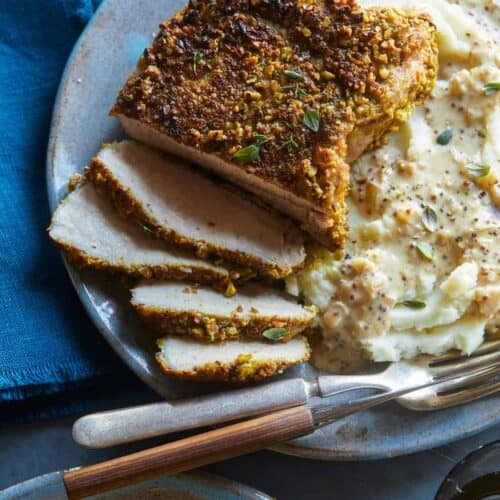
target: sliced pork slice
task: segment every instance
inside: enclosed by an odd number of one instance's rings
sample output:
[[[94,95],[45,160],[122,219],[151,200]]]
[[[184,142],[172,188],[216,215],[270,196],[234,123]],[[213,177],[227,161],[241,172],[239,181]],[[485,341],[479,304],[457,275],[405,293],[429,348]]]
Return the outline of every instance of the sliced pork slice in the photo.
[[[304,336],[297,337],[286,343],[270,343],[243,340],[213,344],[203,344],[189,338],[169,336],[161,339],[157,342],[160,350],[155,357],[166,374],[177,378],[196,381],[217,381],[237,383],[242,383],[260,380],[267,377],[282,373],[285,369],[309,359],[310,355],[310,349],[307,341]]]
[[[285,276],[303,262],[305,256],[301,232],[292,226],[291,222],[220,186],[181,161],[158,153],[133,141],[125,141],[104,147],[93,161],[87,173],[99,189],[106,191],[120,211],[133,217],[149,228],[157,235],[177,245],[196,250],[198,254],[205,257],[216,256],[242,266],[249,267],[276,278]]]
[[[256,338],[262,340],[266,340],[265,332],[271,329],[279,336],[278,340],[287,340],[305,329],[316,314],[314,309],[301,306],[290,297],[278,291],[252,283],[248,283],[241,287],[236,295],[228,298],[208,287],[191,287],[175,282],[144,282],[132,290],[132,304],[144,320],[157,331],[169,334],[188,335],[206,341],[219,341],[242,338]]]
[[[66,253],[69,260],[78,266],[122,272],[130,275],[146,277],[185,279],[206,283],[227,281],[230,273],[224,268],[196,258],[183,251],[168,249],[163,241],[151,236],[138,225],[119,216],[109,201],[97,192],[93,184],[84,184],[65,198],[54,213],[49,231],[50,238]]]

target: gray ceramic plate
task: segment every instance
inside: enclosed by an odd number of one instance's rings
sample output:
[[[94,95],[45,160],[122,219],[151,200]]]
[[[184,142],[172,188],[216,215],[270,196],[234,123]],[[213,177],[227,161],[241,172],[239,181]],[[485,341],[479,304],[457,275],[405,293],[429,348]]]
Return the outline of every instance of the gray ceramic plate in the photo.
[[[269,496],[254,489],[236,482],[202,472],[191,472],[172,476],[163,477],[90,497],[91,500],[134,500],[138,499],[151,500],[232,500],[272,500]],[[63,472],[54,472],[25,481],[0,492],[0,497],[5,500],[66,500],[67,496],[62,479]]]
[[[168,18],[185,3],[178,0],[108,0],[103,3],[73,51],[62,80],[55,108],[48,154],[47,176],[49,198],[52,210],[65,194],[69,174],[82,169],[103,143],[120,137],[122,133],[116,121],[108,117],[107,113],[120,87],[134,67],[139,55],[149,43],[160,21]],[[433,447],[473,434],[500,421],[500,395],[458,408],[430,413],[412,413],[395,405],[387,405],[381,408],[360,414],[322,429],[314,434],[276,447],[280,452],[318,459],[354,460],[395,456]],[[159,394],[168,399],[181,398],[201,391],[198,387],[173,381],[162,374],[153,359],[154,341],[139,323],[128,307],[126,294],[116,286],[92,274],[79,275],[69,266],[69,273],[82,302],[97,327],[110,344],[134,372]],[[286,376],[301,376],[312,378],[315,373],[313,368],[305,365],[288,372]]]

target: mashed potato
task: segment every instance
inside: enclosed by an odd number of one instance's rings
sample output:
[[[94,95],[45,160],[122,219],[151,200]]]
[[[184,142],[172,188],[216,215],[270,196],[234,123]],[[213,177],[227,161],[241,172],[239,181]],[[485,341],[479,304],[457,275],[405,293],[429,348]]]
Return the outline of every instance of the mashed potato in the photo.
[[[420,353],[439,354],[453,347],[470,354],[481,342],[485,333],[498,336],[500,328],[500,92],[488,91],[488,83],[500,81],[500,6],[497,0],[359,0],[362,6],[383,5],[428,12],[437,26],[440,55],[440,75],[432,96],[424,106],[416,109],[408,123],[381,148],[366,153],[352,166],[352,188],[350,198],[350,235],[342,260],[322,248],[312,248],[306,269],[288,279],[288,290],[320,308],[313,345],[313,361],[318,367],[331,370],[355,368],[367,360],[390,361],[414,357]]]

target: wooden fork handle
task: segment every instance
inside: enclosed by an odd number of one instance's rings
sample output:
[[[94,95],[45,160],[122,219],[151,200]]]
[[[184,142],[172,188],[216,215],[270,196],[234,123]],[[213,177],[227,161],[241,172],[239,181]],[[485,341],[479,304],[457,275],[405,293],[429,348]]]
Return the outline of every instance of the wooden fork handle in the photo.
[[[162,475],[170,475],[258,450],[280,441],[284,441],[313,432],[314,424],[310,410],[304,406],[298,406],[221,428],[122,457],[68,472],[63,476],[69,499],[77,499],[136,483]]]

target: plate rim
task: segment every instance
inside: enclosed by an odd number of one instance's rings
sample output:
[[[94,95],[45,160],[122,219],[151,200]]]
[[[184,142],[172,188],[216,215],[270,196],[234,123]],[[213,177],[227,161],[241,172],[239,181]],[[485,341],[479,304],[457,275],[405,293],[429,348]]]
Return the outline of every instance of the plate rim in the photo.
[[[266,493],[251,486],[236,480],[202,470],[195,469],[170,476],[161,475],[157,478],[148,479],[131,486],[141,486],[146,489],[150,489],[154,483],[160,481],[171,478],[175,478],[190,485],[202,487],[207,487],[218,490],[217,493],[231,493],[247,500],[273,500],[273,498]],[[30,498],[35,498],[30,495],[41,489],[52,498],[62,498],[62,494],[66,496],[66,492],[63,485],[63,478],[65,473],[71,471],[71,469],[64,469],[35,476],[9,486],[4,489],[0,490],[0,496],[5,495],[6,498],[12,500],[29,497]],[[45,494],[43,498],[49,498]],[[116,489],[126,488],[126,486]]]
[[[53,106],[52,111],[46,157],[46,191],[48,195],[49,209],[52,216],[59,203],[58,197],[52,184],[55,167],[56,146],[61,119],[63,99],[65,95],[65,91],[71,79],[72,72],[76,69],[73,64],[76,57],[86,40],[89,33],[100,17],[105,14],[112,0],[103,0],[82,31],[70,52],[61,76]],[[87,288],[81,279],[77,271],[68,261],[62,251],[58,250],[73,287],[84,309],[91,321],[105,341],[131,371],[144,383],[161,397],[165,398],[160,387],[148,380],[144,372],[135,360],[128,357],[124,347],[119,343],[112,343],[106,333],[107,327],[91,302]]]
[[[441,438],[432,442],[421,440],[412,446],[405,448],[404,444],[377,452],[348,452],[338,449],[332,449],[314,448],[303,444],[299,445],[291,442],[277,444],[269,448],[274,451],[292,456],[316,460],[341,461],[349,461],[382,459],[405,455],[426,450],[471,436],[500,423],[500,411],[497,415],[477,425],[471,426],[466,430],[458,430],[454,435],[446,434]],[[56,145],[63,107],[63,99],[74,70],[74,60],[87,40],[88,34],[103,15],[114,5],[121,5],[117,0],[103,0],[89,21],[77,40],[70,53],[61,77],[53,107],[46,159],[46,186],[51,214],[58,205],[58,197],[52,184],[54,176]],[[105,340],[137,377],[161,397],[166,399],[161,383],[148,379],[138,362],[128,356],[125,349],[120,343],[111,341],[106,332],[107,328],[91,302],[88,290],[75,268],[70,265],[62,253],[60,252],[63,261],[73,286],[85,310],[94,325]]]

